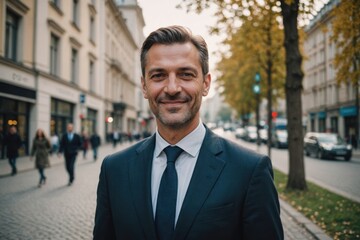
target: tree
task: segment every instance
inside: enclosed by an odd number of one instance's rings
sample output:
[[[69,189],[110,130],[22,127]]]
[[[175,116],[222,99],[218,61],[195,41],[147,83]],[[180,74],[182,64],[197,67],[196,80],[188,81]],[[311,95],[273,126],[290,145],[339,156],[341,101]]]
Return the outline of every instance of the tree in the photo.
[[[355,103],[357,111],[356,132],[356,136],[357,142],[359,137],[359,91],[360,69],[360,1],[356,0],[349,0],[345,1],[341,1],[340,4],[335,7],[332,12],[333,18],[332,27],[333,33],[331,40],[335,42],[337,50],[334,60],[334,65],[337,70],[336,77],[338,83],[350,83],[354,86],[356,93],[356,98]]]
[[[300,52],[299,43],[298,20],[300,11],[306,14],[311,13],[313,6],[313,0],[304,1],[301,5],[299,0],[279,0],[275,3],[280,6],[284,31],[284,43],[286,55],[286,77],[285,86],[287,109],[288,128],[289,156],[289,171],[287,188],[292,189],[305,190],[307,187],[305,177],[303,150],[302,110],[301,96],[303,73],[301,68],[302,58]],[[226,1],[220,0],[183,0],[183,5],[190,11],[200,12],[212,5],[217,8],[215,15],[218,19],[218,25],[211,30],[216,33],[224,27],[227,33],[232,32],[234,28],[249,11],[256,1],[252,0],[230,0]],[[267,3],[269,1],[262,1]]]
[[[268,155],[271,156],[272,103],[278,96],[283,94],[285,69],[284,62],[283,35],[278,17],[280,9],[275,5],[275,1],[268,1],[268,5],[260,4],[255,4],[247,17],[243,19],[241,27],[223,42],[229,47],[229,53],[224,53],[221,60],[218,65],[218,69],[221,74],[218,80],[219,84],[223,87],[225,99],[233,108],[237,110],[238,115],[247,114],[255,110],[256,104],[252,87],[254,83],[254,76],[257,71],[263,76],[265,76],[261,82],[261,97],[266,97],[268,102],[268,113],[267,120],[269,128],[268,129]],[[273,90],[276,90],[277,96],[273,96]]]

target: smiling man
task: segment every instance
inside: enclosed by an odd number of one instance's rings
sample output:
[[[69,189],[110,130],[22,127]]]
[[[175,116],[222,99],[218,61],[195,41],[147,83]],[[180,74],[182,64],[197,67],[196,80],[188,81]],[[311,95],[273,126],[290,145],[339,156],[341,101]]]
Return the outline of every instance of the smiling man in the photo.
[[[269,158],[241,147],[216,135],[200,121],[200,109],[202,97],[207,95],[210,87],[211,79],[208,66],[208,50],[205,42],[200,36],[195,36],[186,28],[178,26],[157,29],[147,37],[141,49],[142,85],[144,98],[148,99],[150,107],[156,118],[157,130],[155,134],[125,150],[106,157],[102,164],[97,194],[97,203],[94,232],[94,239],[157,239],[161,240],[180,239],[283,239],[283,232],[280,216],[280,211],[277,193],[273,183],[273,174]]]

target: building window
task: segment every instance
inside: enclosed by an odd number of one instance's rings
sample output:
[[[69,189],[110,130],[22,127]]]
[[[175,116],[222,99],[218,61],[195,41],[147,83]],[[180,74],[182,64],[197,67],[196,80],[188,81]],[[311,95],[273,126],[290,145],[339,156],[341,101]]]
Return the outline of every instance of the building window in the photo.
[[[58,69],[59,45],[59,38],[53,34],[51,34],[50,47],[50,74],[58,76]]]
[[[90,91],[95,92],[95,75],[94,77],[95,73],[95,64],[94,62],[90,60],[89,67],[89,87]]]
[[[56,6],[56,7],[60,8],[60,0],[50,0],[50,2]]]
[[[20,17],[11,11],[7,9],[6,16],[6,20],[5,41],[5,57],[14,61],[18,60],[17,52],[18,46],[18,37],[19,21]]]
[[[78,61],[78,51],[76,49],[72,48],[71,55],[71,82],[73,83],[77,83]]]
[[[79,0],[73,0],[73,23],[78,26],[79,26],[79,21],[78,23],[79,19]]]
[[[89,37],[91,41],[95,42],[95,22],[94,17],[90,17],[90,29],[89,33],[90,35]]]

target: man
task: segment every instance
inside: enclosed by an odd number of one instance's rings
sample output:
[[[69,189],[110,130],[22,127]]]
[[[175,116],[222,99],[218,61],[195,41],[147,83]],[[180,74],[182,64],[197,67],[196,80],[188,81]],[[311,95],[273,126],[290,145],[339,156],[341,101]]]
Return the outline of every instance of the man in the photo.
[[[71,123],[67,124],[67,131],[62,137],[60,143],[60,147],[59,151],[58,156],[60,156],[60,153],[64,153],[65,163],[66,169],[69,175],[69,181],[68,186],[72,186],[74,179],[74,173],[75,163],[78,151],[81,148],[82,144],[81,139],[79,135],[73,132],[73,125],[74,124]]]
[[[98,150],[99,145],[100,147],[101,141],[100,136],[95,132],[91,135],[90,140],[90,141],[93,151],[93,158],[95,162],[97,160]]]
[[[16,126],[12,125],[9,129],[9,132],[5,137],[3,141],[3,145],[7,147],[7,155],[9,163],[12,169],[11,175],[13,176],[18,173],[17,172],[16,164],[16,160],[18,156],[18,151],[22,144],[22,142],[21,138],[17,132]]]
[[[120,135],[118,131],[116,129],[113,133],[113,147],[116,148],[117,143],[120,137]]]
[[[280,218],[278,196],[272,180],[273,174],[269,158],[241,147],[216,135],[201,123],[199,110],[203,96],[207,95],[210,87],[211,79],[208,69],[208,53],[205,41],[200,36],[193,36],[189,30],[180,26],[170,26],[151,33],[144,42],[141,51],[142,83],[143,95],[149,102],[150,107],[156,118],[157,130],[155,134],[125,150],[106,157],[102,164],[98,189],[94,233],[94,239],[187,239],[191,240],[208,239],[224,240],[231,239],[283,239],[283,231]]]

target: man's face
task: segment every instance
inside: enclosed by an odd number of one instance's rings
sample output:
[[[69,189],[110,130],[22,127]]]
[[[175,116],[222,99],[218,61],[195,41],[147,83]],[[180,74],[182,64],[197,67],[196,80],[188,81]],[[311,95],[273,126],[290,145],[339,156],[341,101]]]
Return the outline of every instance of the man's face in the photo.
[[[11,126],[9,131],[11,134],[15,134],[16,133],[16,129],[13,125],[12,128]]]
[[[199,54],[195,46],[190,43],[165,45],[157,44],[153,45],[147,53],[145,71],[145,75],[142,79],[142,85],[144,97],[148,99],[150,107],[157,119],[157,124],[173,128],[179,128],[189,126],[193,123],[197,122],[199,118],[199,111],[201,104],[202,96],[207,96],[211,80],[210,74],[203,75],[199,59]]]
[[[69,133],[73,131],[73,125],[72,124],[68,124],[67,127],[67,132],[69,132]]]

